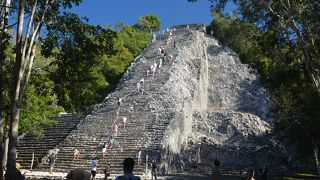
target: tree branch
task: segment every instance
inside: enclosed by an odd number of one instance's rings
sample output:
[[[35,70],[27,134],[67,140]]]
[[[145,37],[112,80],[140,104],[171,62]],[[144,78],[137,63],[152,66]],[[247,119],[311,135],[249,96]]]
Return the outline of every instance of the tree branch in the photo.
[[[283,17],[279,14],[275,12],[269,4],[264,0],[262,2],[264,3],[271,13],[275,15],[282,20],[284,20],[284,17]]]
[[[24,42],[22,54],[22,58],[25,58],[25,54],[26,52],[27,46],[29,42],[30,33],[33,22],[34,17],[37,4],[37,0],[35,0],[34,4],[33,5],[31,14],[27,28],[26,36]],[[27,63],[26,63],[24,64],[23,65],[23,71],[25,68],[27,67],[25,67]]]

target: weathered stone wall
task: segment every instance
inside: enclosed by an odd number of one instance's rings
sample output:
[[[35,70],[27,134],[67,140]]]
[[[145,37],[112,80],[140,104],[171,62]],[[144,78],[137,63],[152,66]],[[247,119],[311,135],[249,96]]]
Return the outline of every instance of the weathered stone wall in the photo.
[[[254,165],[259,166],[262,162],[269,161],[273,164],[278,164],[273,162],[278,156],[282,156],[279,145],[273,145],[273,140],[269,134],[271,127],[272,118],[270,115],[270,110],[272,105],[271,98],[267,90],[263,87],[259,81],[259,77],[255,71],[246,65],[242,64],[236,54],[227,48],[221,47],[214,38],[205,36],[203,32],[197,31],[188,31],[187,33],[181,34],[173,34],[178,46],[174,49],[170,51],[175,54],[168,78],[161,88],[161,95],[155,97],[150,106],[156,107],[157,114],[172,114],[162,142],[163,151],[161,159],[161,171],[164,173],[169,173],[182,171],[193,164],[211,164],[213,158],[219,158],[224,165],[233,165],[228,167],[244,167]],[[272,155],[262,155],[264,150],[269,151]],[[202,153],[203,147],[206,147],[204,153]]]

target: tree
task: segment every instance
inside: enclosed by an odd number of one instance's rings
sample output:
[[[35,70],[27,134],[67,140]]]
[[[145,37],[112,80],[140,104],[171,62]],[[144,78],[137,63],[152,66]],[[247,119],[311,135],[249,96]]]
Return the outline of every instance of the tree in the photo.
[[[3,147],[4,141],[3,143],[4,135],[4,123],[5,125],[4,118],[4,103],[5,105],[4,98],[4,91],[5,85],[4,80],[5,82],[4,75],[5,77],[4,67],[6,56],[6,51],[9,44],[9,39],[10,37],[7,31],[8,29],[9,9],[11,2],[11,0],[3,0],[1,1],[0,2],[0,30],[0,44],[1,42],[0,49],[0,177],[3,177],[3,166],[2,168],[3,163],[2,163],[4,155],[4,145]]]
[[[122,75],[130,64],[134,59],[141,51],[141,50],[145,48],[149,42],[150,37],[148,32],[144,31],[140,31],[135,25],[131,26],[121,24],[118,32],[117,33],[117,37],[114,41],[116,53],[109,57],[105,55],[101,57],[104,64],[104,75],[110,84],[112,86],[108,89],[112,90],[118,82]]]
[[[150,33],[157,31],[161,30],[160,29],[161,23],[159,19],[156,15],[150,14],[143,17],[140,17],[138,21],[138,23],[142,29],[145,29]]]
[[[85,111],[88,106],[93,104],[105,97],[107,91],[108,83],[103,75],[103,70],[99,56],[103,54],[108,55],[108,56],[113,53],[113,39],[116,34],[112,30],[93,26],[86,23],[86,19],[81,19],[76,14],[66,13],[61,16],[53,20],[51,25],[47,26],[48,36],[43,40],[42,49],[42,53],[47,57],[53,57],[55,60],[51,63],[55,67],[48,77],[54,82],[54,90],[57,94],[58,98],[58,104],[64,107],[68,111],[72,111],[81,112]]]
[[[16,152],[18,132],[19,127],[20,111],[23,99],[24,93],[27,87],[34,61],[36,48],[41,29],[43,25],[45,20],[49,22],[50,18],[60,14],[60,7],[70,7],[74,4],[78,5],[80,2],[80,0],[48,0],[42,1],[32,0],[28,1],[24,0],[19,0],[18,5],[18,22],[16,36],[16,54],[15,69],[13,73],[13,88],[10,100],[10,114],[9,137],[8,163],[7,166],[7,179],[14,179],[16,171]],[[25,33],[23,33],[24,21],[26,10],[29,15],[27,28]],[[25,37],[22,36],[25,34]]]

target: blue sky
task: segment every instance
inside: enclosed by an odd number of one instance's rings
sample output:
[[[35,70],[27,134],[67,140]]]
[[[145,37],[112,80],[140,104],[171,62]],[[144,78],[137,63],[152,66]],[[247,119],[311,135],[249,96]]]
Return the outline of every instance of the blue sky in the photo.
[[[199,2],[193,3],[188,3],[187,0],[83,0],[79,7],[75,7],[71,10],[81,16],[85,16],[90,19],[89,23],[96,25],[104,25],[108,24],[113,25],[118,21],[122,21],[126,23],[131,25],[136,23],[139,17],[149,14],[156,14],[160,19],[162,23],[161,28],[162,29],[176,25],[184,24],[201,23],[209,24],[211,22],[212,16],[211,18],[209,7],[210,5],[208,0],[199,0]],[[229,12],[230,10],[235,9],[235,5],[229,5],[225,11],[225,12]]]

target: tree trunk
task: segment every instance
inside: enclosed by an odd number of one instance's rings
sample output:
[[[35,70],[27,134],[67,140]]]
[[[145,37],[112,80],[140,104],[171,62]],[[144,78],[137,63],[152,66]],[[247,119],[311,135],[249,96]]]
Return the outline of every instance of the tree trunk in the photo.
[[[315,160],[317,172],[318,174],[318,179],[320,180],[320,164],[318,154],[319,156],[319,149],[317,143],[313,137],[312,142],[313,148]]]
[[[22,44],[22,37],[25,6],[25,0],[20,0],[19,3],[19,7],[18,24],[16,40],[16,58],[14,74],[13,90],[11,96],[10,101],[10,115],[9,138],[8,157],[7,170],[7,174],[6,178],[9,179],[14,179],[16,172],[16,151],[18,135],[18,131],[20,111],[20,104],[18,103],[19,99],[20,91],[21,80],[23,76],[22,71],[21,73],[21,68],[24,63],[22,60],[22,50],[21,52]]]
[[[4,81],[4,74],[3,70],[4,62],[6,58],[6,54],[5,53],[7,49],[7,47],[9,43],[9,36],[7,32],[8,21],[9,11],[9,7],[11,3],[11,0],[6,0],[0,3],[6,7],[0,8],[2,9],[1,14],[1,28],[0,43],[1,41],[0,50],[0,162],[2,162],[4,157],[4,148],[5,146],[3,141],[4,137],[4,109],[3,110],[4,104],[4,90],[5,86]],[[0,177],[3,177],[3,165],[4,164],[0,163]]]
[[[4,144],[3,157],[1,164],[2,162],[2,167],[5,168],[7,163],[7,155],[8,151],[9,137],[8,139],[7,135],[6,133]]]
[[[4,162],[1,160],[3,160],[4,154],[4,144],[3,140],[4,134],[4,129],[3,127],[4,123],[3,123],[4,121],[2,115],[0,114],[0,162]],[[3,175],[3,167],[4,167],[2,163],[0,163],[0,177],[3,177],[4,173]],[[2,96],[2,92],[0,92],[1,94]],[[0,111],[2,111],[2,109],[0,109]],[[1,73],[0,75],[1,77]],[[2,98],[1,96],[0,98]],[[0,103],[2,103],[1,101]],[[0,108],[2,108],[1,106]],[[3,112],[0,112],[1,113]]]

